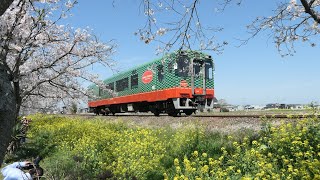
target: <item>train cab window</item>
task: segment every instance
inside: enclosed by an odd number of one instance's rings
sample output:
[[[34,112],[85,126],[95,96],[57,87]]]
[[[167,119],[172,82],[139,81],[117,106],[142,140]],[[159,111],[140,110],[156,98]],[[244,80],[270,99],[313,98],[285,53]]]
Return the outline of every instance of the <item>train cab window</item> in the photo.
[[[173,72],[174,68],[175,61],[173,60],[169,62],[167,68],[168,68],[168,72],[171,73]]]
[[[177,69],[175,69],[176,76],[177,75],[183,77],[184,77],[188,76],[189,72],[189,59],[185,56],[180,56],[178,60],[177,61]]]
[[[128,77],[126,78],[124,78],[120,80],[116,81],[116,91],[118,92],[123,91],[128,89]]]
[[[212,62],[206,62],[205,65],[205,73],[206,79],[213,79],[213,67]]]
[[[201,72],[201,68],[202,64],[198,61],[194,61],[193,64],[194,69],[194,73],[195,77],[199,77]]]
[[[137,88],[138,86],[138,74],[135,74],[131,75],[131,89]]]
[[[158,74],[158,78],[159,82],[162,82],[164,78],[164,70],[163,65],[159,65],[157,66]]]
[[[114,88],[114,82],[110,83],[105,87],[108,89],[112,90],[113,92]]]

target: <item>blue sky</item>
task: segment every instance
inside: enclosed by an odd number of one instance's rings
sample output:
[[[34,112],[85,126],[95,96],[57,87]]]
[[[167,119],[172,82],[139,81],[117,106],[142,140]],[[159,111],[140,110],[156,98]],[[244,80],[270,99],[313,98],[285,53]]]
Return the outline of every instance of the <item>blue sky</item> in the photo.
[[[226,29],[218,36],[219,40],[226,40],[230,43],[225,49],[223,54],[219,55],[213,52],[208,52],[213,56],[215,64],[215,91],[217,99],[226,99],[227,102],[233,104],[254,104],[281,103],[302,103],[319,102],[320,98],[320,71],[319,44],[315,47],[311,47],[307,44],[297,43],[295,48],[297,52],[294,56],[289,56],[282,59],[267,33],[261,34],[244,46],[240,47],[235,47],[240,43],[235,39],[248,37],[245,27],[257,16],[266,15],[271,15],[274,7],[278,1],[243,1],[242,6],[237,6],[233,5],[227,8],[223,13],[217,14],[213,6],[202,0],[199,8],[203,25],[213,26],[217,25],[222,26]],[[75,27],[85,27],[89,26],[93,31],[101,40],[106,42],[112,39],[118,44],[117,51],[113,58],[118,64],[116,68],[121,71],[158,58],[155,50],[158,44],[154,43],[146,45],[133,33],[143,26],[145,21],[145,16],[139,10],[139,6],[140,0],[115,0],[113,7],[112,1],[105,1],[101,0],[89,1],[80,0],[72,12],[73,16],[65,21]],[[110,70],[97,67],[94,67],[94,71],[100,74],[102,80],[109,77],[113,74]]]

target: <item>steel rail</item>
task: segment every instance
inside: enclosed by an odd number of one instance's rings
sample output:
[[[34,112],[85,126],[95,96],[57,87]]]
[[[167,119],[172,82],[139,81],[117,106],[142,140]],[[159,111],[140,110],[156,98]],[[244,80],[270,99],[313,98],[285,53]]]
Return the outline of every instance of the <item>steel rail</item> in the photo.
[[[213,114],[210,114],[206,115],[192,115],[195,117],[211,117],[228,118],[299,118],[297,119],[306,118],[311,118],[315,117],[319,118],[320,116],[320,115],[304,114],[270,114],[260,115],[256,114],[252,115],[233,115],[227,114],[229,115]]]
[[[320,115],[308,114],[267,114],[263,115],[259,114],[249,114],[251,115],[246,114],[242,115],[228,114],[193,114],[189,117],[201,117],[206,118],[210,117],[225,118],[269,118],[267,119],[274,118],[284,118],[282,119],[289,118],[294,118],[298,119],[305,118],[314,118],[312,117],[320,118]],[[143,113],[139,114],[135,113],[117,113],[116,115],[115,113],[114,117],[120,116],[141,116],[139,117],[146,116],[155,116],[151,113]],[[62,114],[60,115],[73,116],[98,116],[94,114],[88,113],[84,114]],[[184,115],[182,112],[182,115],[176,117],[188,117],[190,116]],[[169,116],[166,114],[160,114],[160,116]],[[106,117],[112,117],[113,115],[107,115]],[[105,116],[101,115],[97,115],[99,116],[103,117]]]

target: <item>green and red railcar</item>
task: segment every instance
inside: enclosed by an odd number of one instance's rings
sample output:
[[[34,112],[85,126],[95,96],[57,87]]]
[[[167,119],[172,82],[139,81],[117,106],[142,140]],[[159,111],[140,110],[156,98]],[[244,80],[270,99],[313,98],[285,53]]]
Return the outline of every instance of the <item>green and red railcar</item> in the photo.
[[[178,51],[151,62],[113,76],[104,81],[105,88],[94,85],[89,88],[97,98],[91,99],[87,102],[91,112],[98,114],[103,114],[127,112],[146,112],[150,111],[157,115],[161,113],[166,113],[173,116],[183,113],[190,115],[200,108],[208,109],[213,108],[214,90],[214,82],[213,77],[214,65],[211,56],[197,51]]]

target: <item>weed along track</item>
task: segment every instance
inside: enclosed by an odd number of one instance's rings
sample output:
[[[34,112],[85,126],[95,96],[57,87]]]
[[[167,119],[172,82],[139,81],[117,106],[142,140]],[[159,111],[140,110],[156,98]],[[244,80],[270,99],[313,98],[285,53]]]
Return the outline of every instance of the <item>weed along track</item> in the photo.
[[[133,126],[139,126],[151,128],[159,128],[163,127],[182,128],[185,126],[200,126],[205,127],[205,129],[209,131],[226,132],[233,132],[246,129],[250,130],[257,131],[261,129],[263,123],[268,122],[275,124],[279,124],[280,121],[286,121],[291,119],[289,118],[297,119],[307,117],[312,115],[286,115],[282,114],[276,115],[270,115],[252,114],[248,115],[222,114],[194,114],[190,116],[183,115],[178,117],[174,117],[166,115],[155,116],[151,113],[126,113],[124,114],[117,114],[113,116],[97,116],[92,114],[66,115],[67,116],[73,116],[75,117],[80,116],[89,119],[99,118],[100,119],[112,122],[117,121],[129,122]]]
[[[193,126],[195,127],[200,126],[206,129],[206,131],[213,132],[230,133],[240,131],[252,131],[257,132],[262,129],[263,125],[270,123],[274,125],[278,125],[283,121],[292,121],[305,118],[313,117],[316,115],[304,114],[306,115],[298,114],[291,115],[287,114],[262,114],[261,112],[256,114],[236,114],[216,113],[218,114],[210,113],[204,113],[194,114],[190,116],[182,115],[177,117],[173,117],[168,115],[162,114],[159,116],[155,116],[151,113],[125,113],[113,115],[105,116],[97,116],[93,114],[87,114],[65,115],[63,116],[82,117],[88,119],[94,119],[96,118],[104,120],[108,122],[124,122],[128,123],[132,126],[139,126],[149,128],[157,128],[168,127],[176,129]]]

